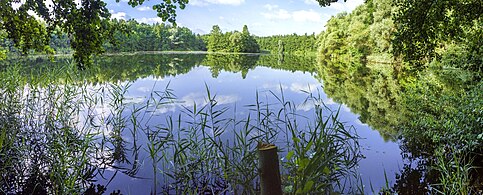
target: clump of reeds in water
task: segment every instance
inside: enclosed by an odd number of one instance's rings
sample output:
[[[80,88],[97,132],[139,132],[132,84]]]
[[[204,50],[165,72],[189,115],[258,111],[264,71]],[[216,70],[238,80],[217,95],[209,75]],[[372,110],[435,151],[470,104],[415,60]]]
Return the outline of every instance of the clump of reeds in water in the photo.
[[[108,163],[105,156],[99,155],[107,152],[100,146],[104,143],[102,135],[106,127],[96,124],[91,120],[98,114],[90,112],[104,100],[101,91],[104,87],[96,88],[76,77],[75,65],[71,64],[60,69],[56,69],[41,77],[29,77],[21,65],[9,66],[0,72],[0,194],[80,194],[85,192],[102,194],[106,189],[103,185],[94,185],[94,179]],[[123,126],[114,120],[109,119],[110,126]],[[59,77],[67,74],[68,77]]]
[[[3,193],[31,193],[58,194],[103,193],[107,189],[102,185],[108,185],[113,178],[104,178],[105,171],[115,169],[116,173],[137,177],[140,169],[152,169],[152,193],[164,192],[185,194],[212,193],[254,194],[258,192],[258,155],[256,149],[258,142],[275,143],[280,149],[284,192],[288,193],[331,192],[345,190],[345,182],[349,181],[360,158],[358,139],[354,129],[339,121],[338,110],[332,111],[323,104],[322,98],[309,93],[304,103],[313,107],[311,116],[302,115],[297,111],[298,105],[284,97],[283,90],[265,93],[255,93],[256,99],[255,104],[242,106],[249,111],[246,116],[239,119],[237,106],[227,107],[219,105],[217,97],[206,85],[206,100],[200,104],[185,104],[177,99],[169,85],[162,91],[152,91],[143,104],[129,104],[126,95],[130,84],[98,84],[94,86],[77,78],[75,70],[68,67],[57,72],[72,76],[65,79],[48,82],[55,74],[39,80],[20,76],[21,67],[15,66],[2,71],[0,110],[0,185]],[[175,106],[180,112],[158,115],[157,110]]]
[[[153,172],[161,172],[164,181],[163,188],[166,192],[187,193],[222,193],[226,192],[238,194],[243,193],[255,193],[259,190],[258,183],[258,156],[256,147],[259,142],[274,143],[280,147],[280,153],[285,157],[281,160],[283,177],[284,189],[287,193],[329,192],[348,190],[350,186],[348,178],[355,175],[354,169],[361,157],[356,133],[352,127],[348,127],[338,119],[339,110],[333,111],[324,105],[321,97],[308,93],[303,106],[314,106],[312,116],[301,115],[298,111],[299,105],[285,99],[283,91],[263,93],[265,101],[261,101],[260,93],[256,93],[256,100],[255,104],[245,106],[249,113],[243,118],[237,118],[237,106],[225,107],[218,104],[217,96],[213,94],[207,85],[205,102],[200,105],[194,103],[190,106],[186,106],[175,98],[173,91],[167,88],[162,92],[153,92],[146,104],[133,110],[146,113],[154,113],[157,108],[169,105],[177,105],[181,108],[181,112],[173,115],[166,115],[162,124],[153,129],[149,128],[143,130],[149,139],[147,150],[153,164]],[[155,181],[154,186],[158,185]]]

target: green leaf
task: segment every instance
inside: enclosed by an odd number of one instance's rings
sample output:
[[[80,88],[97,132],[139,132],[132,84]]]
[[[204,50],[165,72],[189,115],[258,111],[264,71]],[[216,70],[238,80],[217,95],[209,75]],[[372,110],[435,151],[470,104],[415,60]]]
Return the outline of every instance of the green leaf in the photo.
[[[294,154],[294,151],[289,151],[286,156],[286,158],[289,162],[290,161]]]
[[[306,182],[303,189],[303,193],[307,193],[311,191],[313,187],[314,183],[312,180],[310,180]]]

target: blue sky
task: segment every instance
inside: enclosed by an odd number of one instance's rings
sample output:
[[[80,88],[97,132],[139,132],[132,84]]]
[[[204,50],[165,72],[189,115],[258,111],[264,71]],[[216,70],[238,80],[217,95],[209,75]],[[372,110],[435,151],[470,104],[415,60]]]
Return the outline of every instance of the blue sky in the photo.
[[[305,34],[320,33],[324,28],[327,21],[331,16],[344,11],[350,12],[357,6],[363,3],[364,0],[351,0],[334,3],[329,7],[321,8],[315,0],[191,0],[184,10],[178,10],[177,23],[181,26],[187,27],[199,34],[209,33],[213,25],[219,25],[223,32],[237,30],[241,31],[243,25],[247,25],[251,33],[260,36],[265,36],[281,34]],[[132,18],[145,23],[151,23],[162,22],[162,20],[156,16],[156,12],[152,10],[152,5],[156,3],[154,0],[146,1],[143,5],[133,8],[127,4],[127,0],[122,0],[118,3],[113,0],[105,0],[112,15],[112,17],[126,19]]]

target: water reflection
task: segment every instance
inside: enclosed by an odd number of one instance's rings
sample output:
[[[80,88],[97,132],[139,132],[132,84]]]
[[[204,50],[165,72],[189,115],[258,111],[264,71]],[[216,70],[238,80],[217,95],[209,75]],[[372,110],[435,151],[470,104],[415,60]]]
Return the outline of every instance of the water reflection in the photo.
[[[360,121],[371,126],[378,131],[385,140],[399,142],[404,163],[397,172],[395,184],[386,187],[386,192],[402,194],[418,194],[433,193],[437,190],[446,190],[452,187],[444,185],[456,185],[465,183],[463,187],[474,188],[482,188],[477,184],[481,176],[478,169],[468,168],[472,166],[480,167],[481,163],[481,143],[477,138],[482,127],[481,119],[482,113],[475,110],[481,110],[483,104],[481,91],[482,86],[477,73],[456,69],[449,69],[441,67],[432,67],[419,72],[401,71],[398,65],[385,64],[321,60],[317,76],[323,81],[325,93],[336,102],[347,105],[351,111],[360,115]],[[455,172],[461,175],[454,176]],[[449,184],[443,182],[455,182]]]
[[[98,180],[96,184],[108,184],[106,193],[120,189],[124,193],[147,193],[164,190],[181,193],[185,190],[201,192],[207,190],[217,191],[227,189],[239,192],[245,190],[257,191],[256,155],[253,151],[257,140],[271,141],[285,147],[281,154],[285,156],[291,147],[292,137],[290,127],[302,141],[310,130],[316,130],[320,122],[328,118],[340,108],[340,120],[348,123],[340,124],[333,121],[325,125],[353,126],[364,139],[360,142],[366,159],[359,162],[363,182],[368,186],[370,182],[376,190],[384,186],[384,169],[394,173],[400,161],[399,150],[395,143],[386,143],[368,125],[381,128],[386,140],[393,140],[394,134],[384,120],[392,119],[397,98],[395,80],[384,70],[377,70],[375,76],[370,73],[370,68],[360,64],[317,65],[314,57],[258,55],[211,55],[177,54],[161,55],[150,54],[146,55],[120,55],[99,57],[92,68],[81,72],[67,65],[60,58],[56,62],[40,61],[34,66],[20,66],[15,73],[19,79],[31,82],[29,87],[42,86],[54,86],[77,83],[74,105],[85,105],[83,109],[73,113],[81,113],[77,121],[81,127],[94,129],[96,141],[92,147],[96,152],[90,153],[88,164],[96,170],[79,170],[80,175],[89,175],[84,181]],[[328,171],[329,180],[321,179],[316,181],[323,186],[334,180],[350,181],[329,164],[320,168],[322,174]],[[353,147],[359,144],[340,144],[336,141],[325,145],[327,149],[341,147]],[[339,167],[353,167],[359,159],[354,159],[340,162]],[[90,133],[80,133],[74,140],[82,143]],[[299,188],[287,178],[287,189]],[[326,115],[317,121],[317,109]],[[91,181],[81,185],[84,189],[94,185]],[[307,150],[307,156],[314,156],[314,150]],[[358,158],[359,146],[352,150]],[[356,192],[358,187],[355,183],[350,190]],[[324,81],[324,89],[321,88],[320,80]],[[330,187],[334,190],[349,190]],[[377,82],[377,88],[371,85]],[[104,190],[96,186],[98,191]]]
[[[403,109],[400,96],[401,90],[397,73],[389,66],[385,64],[365,64],[360,62],[350,61],[352,62],[338,61],[334,62],[330,61],[319,61],[320,65],[318,77],[323,81],[325,93],[334,100],[345,104],[355,113],[360,115],[360,121],[369,125],[380,132],[381,136],[388,141],[395,141],[398,136],[397,127],[404,120]]]

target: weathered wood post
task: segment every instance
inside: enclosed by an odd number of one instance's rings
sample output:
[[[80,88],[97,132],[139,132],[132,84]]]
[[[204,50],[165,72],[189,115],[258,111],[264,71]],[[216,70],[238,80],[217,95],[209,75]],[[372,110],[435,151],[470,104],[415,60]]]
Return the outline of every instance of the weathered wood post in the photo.
[[[258,143],[259,159],[259,168],[261,195],[277,195],[282,194],[281,181],[279,166],[279,161],[277,151],[277,147],[272,144]]]

